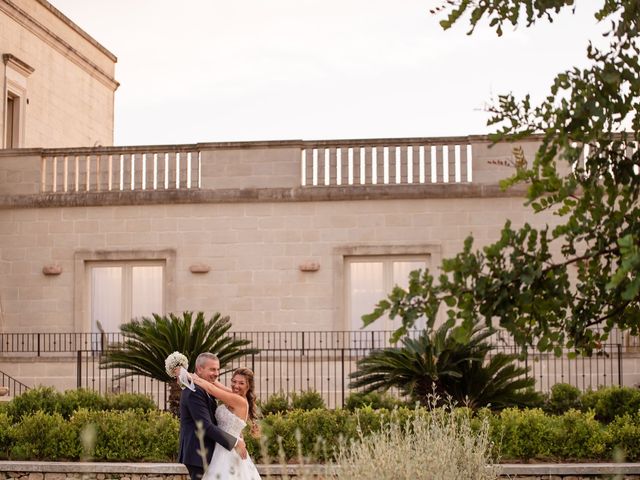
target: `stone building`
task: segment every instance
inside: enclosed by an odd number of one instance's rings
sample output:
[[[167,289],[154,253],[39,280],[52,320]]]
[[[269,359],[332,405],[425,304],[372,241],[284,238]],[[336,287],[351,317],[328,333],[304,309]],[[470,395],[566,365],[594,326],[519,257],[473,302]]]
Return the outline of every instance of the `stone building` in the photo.
[[[507,218],[516,225],[554,223],[553,216],[535,215],[523,203],[523,189],[501,191],[497,181],[511,173],[512,145],[492,145],[482,136],[433,138],[215,143],[151,147],[112,147],[115,57],[44,0],[0,0],[0,47],[4,62],[4,126],[6,144],[0,157],[0,370],[30,387],[41,382],[65,389],[85,384],[90,366],[83,353],[94,345],[80,345],[75,335],[116,331],[121,322],[154,312],[218,311],[230,316],[236,332],[250,332],[266,346],[280,333],[298,332],[276,356],[281,360],[292,352],[299,355],[300,342],[321,342],[333,358],[361,341],[373,347],[359,319],[397,283],[404,283],[410,270],[421,267],[437,268],[442,259],[456,254],[470,233],[479,247],[496,239]],[[572,374],[585,387],[623,380],[619,354],[601,366],[580,367],[563,359],[538,365],[539,382],[569,381]],[[315,364],[299,386],[311,387],[309,377],[319,377],[335,395],[344,385],[345,372],[321,372],[325,364]],[[289,381],[279,388],[298,388],[280,364],[280,373],[261,373],[261,381]],[[536,137],[519,144],[530,159],[536,150]],[[624,367],[625,383],[637,381],[633,361]],[[382,319],[367,330],[390,330],[394,325]],[[323,332],[332,332],[331,340],[318,340]]]
[[[0,120],[1,139],[0,148],[59,147],[113,145],[114,94],[119,84],[114,77],[116,57],[45,0],[2,0],[0,4],[0,53],[3,62],[0,71],[0,85],[2,89],[2,105]]]

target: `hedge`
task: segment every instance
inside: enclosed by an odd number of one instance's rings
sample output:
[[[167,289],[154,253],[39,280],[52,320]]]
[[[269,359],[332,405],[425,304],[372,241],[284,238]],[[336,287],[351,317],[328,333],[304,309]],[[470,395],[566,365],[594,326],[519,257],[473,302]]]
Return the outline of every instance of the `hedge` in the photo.
[[[178,447],[179,419],[151,407],[148,399],[133,395],[103,397],[88,391],[75,391],[59,394],[47,388],[35,390],[16,398],[0,411],[0,459],[27,460],[175,461]],[[577,407],[555,416],[540,409],[505,409],[494,414],[485,408],[476,412],[466,409],[455,409],[455,415],[471,417],[473,425],[480,425],[483,419],[488,420],[495,456],[502,461],[610,461],[615,460],[640,461],[640,413],[635,390],[617,387],[577,396],[571,388],[559,387],[548,399],[547,404],[558,410],[571,406]],[[297,459],[300,455],[315,461],[326,461],[332,459],[334,447],[363,435],[379,431],[387,422],[405,424],[417,411],[408,407],[373,409],[374,399],[369,404],[352,412],[346,409],[329,410],[321,408],[306,410],[297,409],[265,416],[261,423],[262,437],[256,440],[247,433],[245,439],[252,457],[259,462]],[[318,402],[309,394],[305,406],[314,407]]]

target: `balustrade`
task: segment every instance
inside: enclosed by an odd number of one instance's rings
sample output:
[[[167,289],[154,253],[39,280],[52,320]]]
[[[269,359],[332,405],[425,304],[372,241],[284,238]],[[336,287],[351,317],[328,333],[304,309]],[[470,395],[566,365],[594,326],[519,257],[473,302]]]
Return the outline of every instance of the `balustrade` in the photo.
[[[43,156],[41,168],[41,193],[73,193],[127,191],[145,191],[200,188],[200,152],[194,149],[144,150],[133,150],[129,148],[120,150],[112,148],[107,150],[84,149],[80,151],[68,153],[62,152]]]

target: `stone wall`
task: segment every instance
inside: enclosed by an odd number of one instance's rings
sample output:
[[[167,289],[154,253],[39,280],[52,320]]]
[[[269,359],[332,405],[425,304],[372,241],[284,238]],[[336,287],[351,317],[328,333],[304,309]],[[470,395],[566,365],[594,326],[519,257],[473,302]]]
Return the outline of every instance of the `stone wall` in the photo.
[[[95,463],[73,462],[69,463],[47,462],[0,462],[0,480],[67,480],[188,480],[186,469],[182,464],[153,464]],[[500,478],[524,480],[591,480],[609,478],[617,473],[619,480],[640,480],[640,464],[540,464],[522,465],[510,464],[504,465]],[[284,478],[323,478],[324,467],[312,466],[306,470],[306,476],[296,465],[258,465],[258,470],[263,478],[279,479]],[[317,475],[309,474],[317,471]]]

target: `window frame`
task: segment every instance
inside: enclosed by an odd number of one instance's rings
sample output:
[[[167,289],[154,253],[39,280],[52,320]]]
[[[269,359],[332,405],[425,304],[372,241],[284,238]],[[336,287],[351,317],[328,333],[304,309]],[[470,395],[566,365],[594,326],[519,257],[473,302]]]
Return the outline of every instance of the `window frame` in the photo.
[[[385,297],[396,284],[393,277],[393,269],[394,263],[401,262],[420,262],[424,264],[422,268],[430,268],[430,256],[427,254],[415,254],[413,255],[369,255],[347,256],[344,258],[345,264],[345,277],[346,319],[348,323],[348,329],[352,331],[360,330],[361,328],[355,326],[351,317],[352,301],[352,296],[351,265],[357,263],[378,263],[382,264],[382,287],[383,293],[379,300]],[[397,327],[388,318],[383,322],[379,320],[366,329],[371,330],[393,330]],[[373,304],[370,310],[373,311]]]
[[[25,146],[26,113],[26,105],[28,104],[27,91],[27,82],[28,78],[35,70],[27,64],[11,54],[2,54],[4,69],[3,104],[2,119],[2,144],[3,148],[21,148]],[[9,98],[12,102],[11,114],[12,126],[8,126],[9,112]],[[10,147],[7,145],[11,143]]]
[[[439,265],[441,260],[441,244],[409,244],[407,245],[362,245],[342,246],[334,248],[333,257],[333,270],[334,274],[333,283],[334,308],[336,313],[333,328],[339,330],[352,331],[350,313],[348,306],[349,299],[347,290],[348,286],[346,275],[348,257],[377,257],[386,256],[390,257],[403,256],[407,257],[423,256],[427,258],[426,264],[428,268],[433,269]]]
[[[74,324],[76,332],[91,332],[93,328],[91,316],[91,266],[105,265],[115,266],[125,264],[136,265],[164,264],[163,277],[163,294],[164,314],[175,310],[175,277],[176,251],[172,249],[164,250],[137,250],[115,251],[80,251],[75,253],[74,266],[75,281],[74,290]]]

